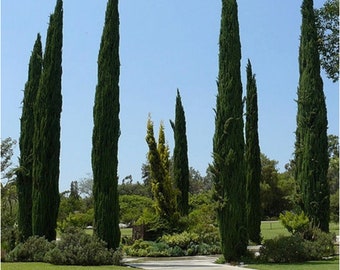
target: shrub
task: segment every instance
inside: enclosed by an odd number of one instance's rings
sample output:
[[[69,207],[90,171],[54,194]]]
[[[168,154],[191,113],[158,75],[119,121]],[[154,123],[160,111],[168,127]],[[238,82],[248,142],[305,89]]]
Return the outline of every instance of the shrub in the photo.
[[[55,248],[51,250],[46,254],[45,258],[46,262],[59,265],[111,265],[115,262],[117,265],[117,257],[121,257],[119,249],[115,254],[113,251],[106,248],[106,243],[95,236],[91,236],[80,230],[73,229],[61,235],[61,240],[57,242]]]
[[[315,228],[313,230],[313,237],[310,239],[304,239],[304,233],[295,234],[291,236],[280,236],[270,240],[266,240],[260,250],[260,260],[267,262],[284,263],[301,262],[311,260],[320,260],[326,257],[328,257],[334,254],[334,234],[331,234],[323,232],[319,229]]]
[[[280,214],[279,218],[284,227],[291,233],[294,234],[299,232],[301,233],[307,230],[308,227],[310,222],[309,221],[308,217],[302,211],[299,215],[293,212],[287,211],[283,214]]]
[[[304,240],[298,235],[293,235],[291,236],[280,236],[273,239],[265,240],[263,245],[260,249],[260,261],[280,263],[303,262],[307,259],[306,256],[303,242]]]
[[[26,241],[26,242],[18,244],[7,256],[7,260],[11,261],[26,262],[43,262],[44,260],[45,254],[54,247],[55,247],[55,242],[50,242],[43,237],[34,236],[30,236]]]
[[[194,233],[190,233],[185,231],[179,234],[167,235],[162,236],[160,240],[166,243],[171,247],[179,246],[181,249],[187,249],[190,245],[199,243],[199,238],[198,234]]]
[[[334,248],[335,234],[322,232],[319,228],[311,228],[309,232],[308,233],[309,239],[306,239],[306,233],[305,231],[304,238],[305,236],[304,246],[306,253],[307,255],[308,253],[309,260],[320,260],[326,257],[332,256],[334,254],[335,250]]]

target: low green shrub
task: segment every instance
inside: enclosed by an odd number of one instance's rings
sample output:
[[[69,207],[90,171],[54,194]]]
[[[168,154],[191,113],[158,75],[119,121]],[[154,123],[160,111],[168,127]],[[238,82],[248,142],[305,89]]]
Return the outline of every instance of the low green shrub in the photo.
[[[171,247],[179,246],[181,249],[186,249],[191,245],[200,243],[199,242],[199,235],[195,233],[190,233],[186,231],[183,232],[179,234],[167,235],[162,236],[160,240],[161,241],[166,243]]]
[[[26,242],[18,244],[7,256],[6,260],[10,261],[23,262],[43,262],[44,260],[45,255],[47,252],[55,247],[55,242],[50,242],[43,237],[34,236],[30,236],[26,241]]]
[[[322,232],[319,228],[311,228],[308,233],[308,239],[306,239],[306,231],[303,235],[305,240],[304,242],[305,250],[309,257],[308,259],[311,260],[320,260],[326,257],[330,257],[330,256],[334,255],[335,251],[334,245],[335,239],[335,234]]]
[[[335,235],[323,232],[319,229],[315,228],[313,230],[313,237],[309,239],[304,238],[305,233],[294,234],[290,236],[280,236],[273,239],[266,240],[260,250],[260,260],[266,262],[285,263],[302,262],[312,260],[320,260],[326,257],[328,257],[334,254],[334,241]]]
[[[57,242],[55,247],[48,252],[45,257],[45,261],[53,264],[62,265],[107,265],[118,264],[121,259],[121,251],[119,250],[115,252],[106,248],[106,243],[95,236],[91,236],[80,230],[73,229],[61,235],[61,240]]]
[[[304,248],[303,239],[298,235],[294,235],[290,236],[279,236],[273,239],[265,240],[263,245],[260,249],[260,260],[263,261],[268,262],[283,263],[302,262],[307,260],[306,253]]]
[[[146,256],[150,257],[161,256],[165,256],[169,257],[202,255],[217,254],[221,252],[220,245],[213,243],[212,244],[203,242],[200,238],[198,234],[186,231],[178,234],[164,235],[154,242],[150,241],[137,240],[130,246],[125,246],[125,251],[127,255],[132,256],[139,256],[143,257]]]

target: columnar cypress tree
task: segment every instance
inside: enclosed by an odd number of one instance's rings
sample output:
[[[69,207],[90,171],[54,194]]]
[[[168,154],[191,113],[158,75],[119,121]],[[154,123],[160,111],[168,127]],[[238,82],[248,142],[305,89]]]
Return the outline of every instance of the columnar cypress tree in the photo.
[[[299,55],[299,68],[300,74],[298,92],[298,102],[296,141],[295,157],[296,165],[296,179],[300,189],[302,200],[302,208],[312,221],[314,225],[319,226],[322,230],[327,232],[329,229],[329,203],[329,188],[327,180],[327,174],[329,162],[328,154],[327,127],[327,114],[322,79],[320,75],[320,63],[317,42],[317,32],[315,24],[315,16],[313,6],[313,0],[304,0],[301,8],[302,16],[302,20]]]
[[[218,94],[217,93],[215,124],[215,132],[213,140],[213,169],[215,188],[215,197],[218,202],[218,207],[217,211],[222,247],[222,253],[227,261],[237,261],[245,254],[248,240],[247,237],[245,204],[246,189],[244,157],[243,119],[242,88],[240,71],[241,49],[239,32],[237,4],[235,0],[223,0],[219,46],[220,46],[219,59]]]
[[[33,157],[33,139],[35,123],[34,122],[34,105],[38,91],[39,83],[42,71],[42,47],[40,34],[37,34],[37,36],[30,59],[28,71],[28,79],[25,86],[23,102],[22,115],[20,120],[21,126],[19,143],[20,153],[20,168],[17,172],[17,188],[19,208],[18,215],[18,228],[21,241],[25,241],[28,237],[32,235],[32,187],[33,181],[32,177]]]
[[[43,61],[43,70],[40,81],[34,109],[34,122],[33,163],[32,214],[32,230],[34,235],[44,236],[49,240],[54,240],[56,236],[56,227],[59,204],[59,169],[60,147],[60,121],[62,106],[61,83],[62,70],[63,10],[63,5],[62,0],[57,0],[55,11],[50,17],[50,21],[47,34],[46,45]]]
[[[93,182],[95,228],[95,232],[100,238],[106,242],[109,248],[118,248],[120,241],[119,216],[119,201],[117,188],[118,184],[118,176],[117,172],[118,164],[118,141],[120,134],[120,126],[119,113],[120,109],[119,98],[119,79],[120,71],[119,48],[119,23],[118,0],[109,0],[107,4],[105,22],[100,47],[98,59],[98,81],[96,89],[94,109],[94,118],[92,158]]]
[[[247,223],[249,239],[258,244],[261,244],[261,210],[260,191],[261,169],[261,164],[258,131],[258,114],[257,93],[257,89],[255,76],[252,72],[250,60],[248,60],[247,71],[247,85],[246,108],[246,123],[245,127],[246,137],[245,163],[246,169],[246,174],[247,216]]]
[[[178,209],[182,215],[187,215],[189,208],[188,202],[189,182],[189,172],[188,157],[187,153],[188,151],[186,131],[186,126],[185,115],[180,94],[178,89],[177,92],[176,102],[175,117],[175,123],[170,121],[172,127],[174,131],[174,141],[175,139],[174,155],[173,159],[174,159],[173,167],[174,177],[174,181],[179,192],[177,197],[177,201]]]

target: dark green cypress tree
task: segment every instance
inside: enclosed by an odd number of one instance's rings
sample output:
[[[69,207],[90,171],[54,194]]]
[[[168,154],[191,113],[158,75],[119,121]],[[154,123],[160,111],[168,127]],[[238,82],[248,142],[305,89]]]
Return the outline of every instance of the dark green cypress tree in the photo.
[[[186,124],[185,115],[180,94],[178,89],[177,92],[176,102],[175,117],[175,123],[170,121],[172,127],[174,131],[174,139],[175,143],[173,161],[173,165],[174,181],[179,193],[177,197],[177,204],[179,212],[183,215],[187,215],[189,210],[188,200],[189,186],[189,174],[188,155],[188,151],[186,131]]]
[[[261,244],[261,211],[260,190],[261,168],[260,150],[258,132],[258,111],[257,92],[257,88],[255,76],[252,72],[250,60],[248,60],[247,71],[247,85],[246,108],[246,123],[245,127],[246,139],[245,162],[246,170],[246,179],[247,219],[247,223],[249,239],[258,244]]]
[[[302,16],[302,21],[299,54],[299,68],[300,74],[298,92],[298,102],[295,157],[296,165],[296,179],[300,189],[302,201],[302,208],[311,220],[315,226],[319,226],[323,231],[329,232],[330,197],[329,192],[329,186],[327,180],[327,174],[329,162],[328,154],[327,127],[328,124],[325,98],[323,90],[323,82],[320,73],[320,64],[317,39],[317,31],[315,23],[315,16],[313,6],[313,0],[304,0],[301,8]]]
[[[244,159],[244,149],[242,88],[240,71],[241,47],[239,34],[238,13],[237,4],[235,0],[222,0],[222,7],[221,26],[219,44],[219,64],[218,91],[216,105],[215,128],[215,132],[213,140],[213,173],[215,188],[215,198],[218,203],[217,213],[222,246],[222,253],[227,261],[238,261],[246,253],[248,238],[247,236],[245,199],[246,195],[246,185]]]
[[[36,101],[34,107],[34,121],[35,125],[33,149],[33,170],[32,207],[32,230],[34,235],[44,236],[49,240],[55,240],[56,234],[57,218],[60,198],[59,197],[59,175],[60,141],[60,121],[62,105],[61,84],[62,69],[63,11],[63,5],[62,0],[57,0],[55,11],[50,17],[50,21],[47,34],[46,44],[43,62],[43,71],[41,75]]]
[[[33,139],[35,123],[34,122],[34,105],[38,91],[39,83],[42,71],[42,47],[40,34],[38,34],[33,49],[30,59],[28,70],[28,79],[25,86],[22,111],[22,115],[20,121],[21,126],[19,144],[20,151],[19,168],[17,172],[17,181],[16,179],[18,198],[18,203],[19,207],[18,212],[18,228],[20,241],[25,241],[28,237],[32,235],[32,187],[33,181],[32,177],[33,157]]]
[[[98,59],[98,81],[96,89],[94,108],[94,119],[92,156],[93,184],[95,227],[95,232],[97,236],[106,242],[109,248],[118,249],[120,241],[119,216],[118,179],[118,142],[120,134],[120,126],[119,113],[120,109],[119,96],[119,79],[120,71],[119,48],[119,23],[118,0],[109,0],[107,4],[104,29],[102,35]]]

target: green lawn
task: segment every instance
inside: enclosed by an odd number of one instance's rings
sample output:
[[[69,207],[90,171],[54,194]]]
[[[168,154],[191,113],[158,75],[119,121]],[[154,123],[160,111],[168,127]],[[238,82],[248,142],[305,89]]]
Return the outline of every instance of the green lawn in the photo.
[[[261,233],[264,240],[271,239],[279,235],[289,236],[290,234],[284,227],[280,221],[263,221],[261,224]],[[337,223],[330,223],[330,232],[332,232],[336,234],[337,235],[339,235],[339,224]]]
[[[247,267],[252,269],[267,270],[338,270],[339,268],[339,259],[337,258],[336,260],[322,261],[318,261],[308,262],[301,264],[251,264],[247,265]]]
[[[85,266],[87,267],[81,266],[70,266],[60,265],[60,266],[44,263],[1,263],[1,269],[4,270],[64,270],[62,269],[69,270],[124,270],[129,269],[128,267],[116,266]]]

